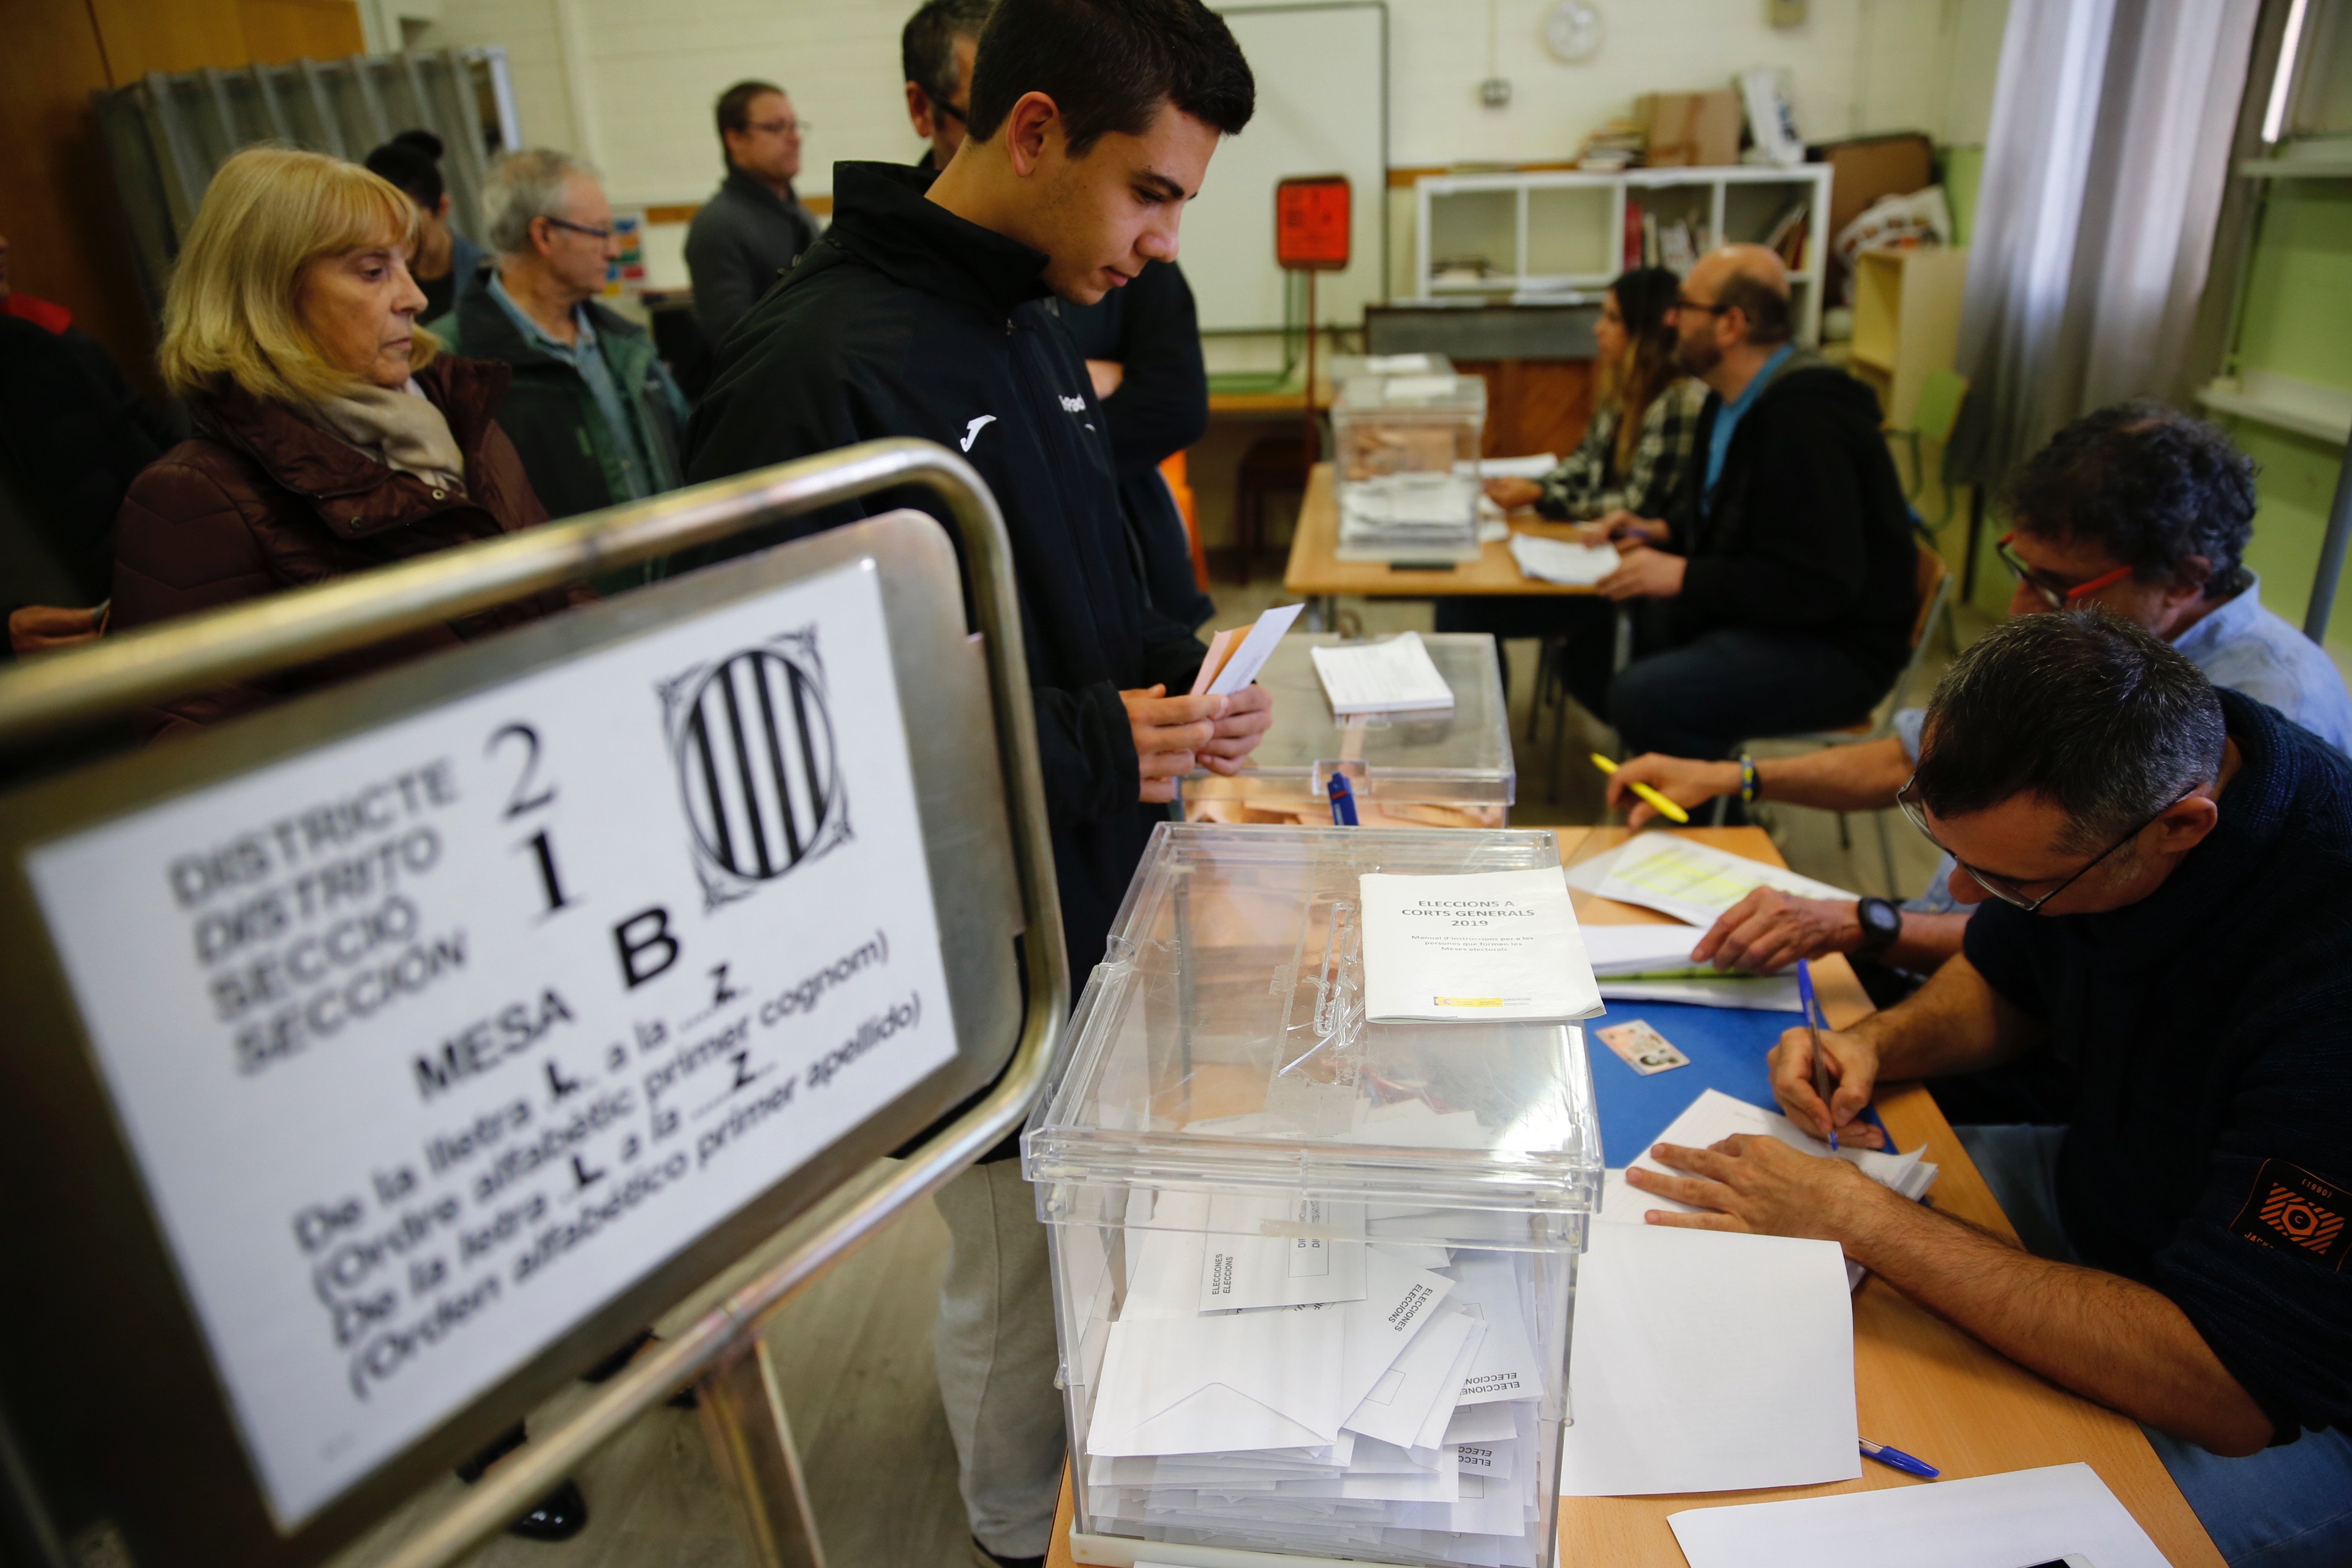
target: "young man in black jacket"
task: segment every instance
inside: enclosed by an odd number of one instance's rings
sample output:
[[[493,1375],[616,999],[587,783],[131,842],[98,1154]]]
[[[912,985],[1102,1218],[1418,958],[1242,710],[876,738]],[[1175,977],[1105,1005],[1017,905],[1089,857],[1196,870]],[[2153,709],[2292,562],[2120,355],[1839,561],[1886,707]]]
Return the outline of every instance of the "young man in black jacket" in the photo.
[[[971,88],[968,138],[940,174],[872,163],[836,165],[833,226],[736,330],[689,430],[689,477],[703,480],[879,437],[922,437],[963,451],[1001,503],[1012,540],[1069,961],[1080,981],[1102,957],[1107,932],[1158,812],[1196,758],[1220,772],[1235,771],[1270,722],[1270,700],[1255,688],[1230,698],[1183,698],[1205,650],[1183,627],[1150,611],[1127,546],[1108,440],[1083,363],[1047,301],[1089,304],[1176,253],[1181,205],[1197,192],[1220,136],[1240,131],[1255,104],[1251,74],[1226,26],[1197,0],[1003,0],[983,34]],[[938,1198],[953,1237],[936,1347],[979,1560],[1014,1563],[1044,1553],[1060,1478],[1064,1445],[1045,1238],[1016,1162],[1000,1158],[958,1178]],[[906,503],[938,510],[921,496],[887,493],[729,542],[730,554]]]
[[[1869,713],[1906,660],[1916,605],[1916,556],[1899,478],[1885,445],[1875,395],[1861,383],[1792,345],[1787,274],[1771,250],[1754,245],[1727,247],[1704,257],[1685,280],[1674,311],[1682,365],[1711,388],[1696,442],[1705,468],[1674,518],[1620,529],[1623,565],[1599,586],[1614,600],[1645,599],[1638,658],[1608,684],[1603,706],[1630,755],[1654,750],[1682,756],[1720,758],[1739,740],[1851,724]],[[1599,697],[1598,675],[1586,672],[1585,688]]]

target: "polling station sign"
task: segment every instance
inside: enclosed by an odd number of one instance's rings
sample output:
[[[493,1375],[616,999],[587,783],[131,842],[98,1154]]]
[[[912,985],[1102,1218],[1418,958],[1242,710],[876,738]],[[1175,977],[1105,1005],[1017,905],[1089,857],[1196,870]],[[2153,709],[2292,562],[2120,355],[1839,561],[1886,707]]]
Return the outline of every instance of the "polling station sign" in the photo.
[[[954,1056],[955,1033],[879,582],[866,560],[736,602],[36,847],[26,865],[105,1084],[277,1523],[289,1530]]]

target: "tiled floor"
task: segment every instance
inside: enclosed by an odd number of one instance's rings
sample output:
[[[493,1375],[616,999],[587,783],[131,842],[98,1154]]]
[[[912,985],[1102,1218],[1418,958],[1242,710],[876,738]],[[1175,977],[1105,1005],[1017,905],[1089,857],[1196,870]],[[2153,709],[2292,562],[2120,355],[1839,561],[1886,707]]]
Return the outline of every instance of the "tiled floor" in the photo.
[[[831,1568],[960,1568],[968,1562],[953,1454],[934,1384],[929,1333],[947,1238],[935,1211],[927,1201],[791,1303],[770,1329]],[[695,1415],[663,1408],[642,1422],[582,1468],[579,1479],[592,1507],[592,1526],[573,1542],[552,1547],[501,1538],[472,1560],[485,1568],[731,1568],[747,1561]],[[1549,792],[1553,731],[1548,719],[1539,744],[1527,740],[1527,719],[1535,644],[1512,645],[1514,734],[1520,778],[1514,826],[1585,825],[1601,819],[1601,775],[1581,759],[1592,749],[1614,749],[1611,732],[1570,704],[1557,800]],[[1792,867],[1811,876],[1864,892],[1885,890],[1874,826],[1855,817],[1847,847],[1832,814],[1783,808],[1769,823]],[[1342,601],[1340,629],[1374,636],[1432,625],[1427,602]],[[1271,574],[1246,586],[1218,584],[1216,626],[1242,624],[1284,596]],[[1898,817],[1890,823],[1902,892],[1916,891],[1935,856]],[[1939,640],[1923,676],[1921,693],[1947,659]],[[453,1479],[415,1505],[420,1513],[457,1488]],[[1983,625],[1963,613],[1964,638]]]

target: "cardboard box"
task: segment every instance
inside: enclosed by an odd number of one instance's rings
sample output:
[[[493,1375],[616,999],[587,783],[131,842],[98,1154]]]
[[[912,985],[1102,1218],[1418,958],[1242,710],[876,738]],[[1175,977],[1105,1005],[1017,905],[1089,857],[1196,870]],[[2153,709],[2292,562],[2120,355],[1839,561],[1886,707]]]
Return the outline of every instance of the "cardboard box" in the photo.
[[[1738,94],[1729,89],[1695,93],[1656,93],[1642,95],[1635,102],[1634,119],[1644,127],[1647,138],[1646,163],[1652,166],[1719,166],[1738,163],[1743,115]]]

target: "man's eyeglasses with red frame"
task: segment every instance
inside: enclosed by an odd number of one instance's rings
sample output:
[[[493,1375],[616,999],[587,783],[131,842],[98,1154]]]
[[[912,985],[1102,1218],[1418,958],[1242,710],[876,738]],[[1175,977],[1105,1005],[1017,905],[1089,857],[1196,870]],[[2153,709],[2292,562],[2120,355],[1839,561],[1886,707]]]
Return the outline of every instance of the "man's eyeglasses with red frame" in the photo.
[[[1995,551],[2004,565],[2020,581],[2032,588],[2053,610],[2063,610],[2130,576],[2134,569],[2126,564],[2074,584],[2029,564],[2011,547],[2017,531],[2013,531],[1998,540]]]

